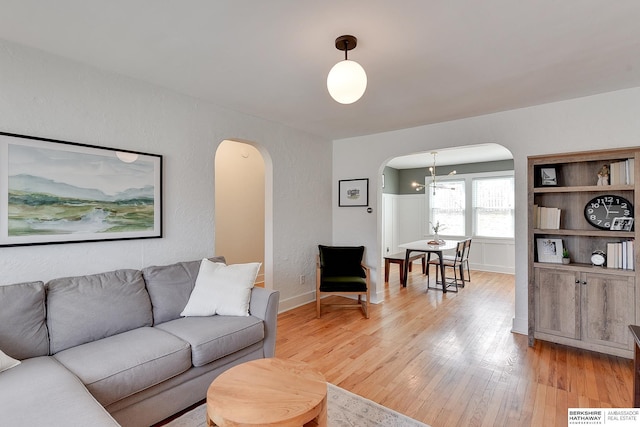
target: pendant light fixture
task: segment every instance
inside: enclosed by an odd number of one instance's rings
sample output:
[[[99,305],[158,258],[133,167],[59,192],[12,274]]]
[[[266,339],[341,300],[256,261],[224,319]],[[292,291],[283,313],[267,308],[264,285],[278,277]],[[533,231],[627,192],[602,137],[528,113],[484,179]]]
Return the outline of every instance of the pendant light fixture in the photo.
[[[345,59],[334,65],[330,71],[327,78],[327,88],[332,98],[336,101],[342,104],[350,104],[355,102],[360,99],[366,90],[367,82],[366,72],[360,64],[347,58],[347,52],[355,48],[357,44],[357,38],[351,35],[345,35],[338,37],[335,41],[335,45],[337,49],[345,52]]]
[[[431,182],[428,186],[432,188],[433,193],[434,197],[435,195],[436,188],[455,190],[455,187],[448,187],[437,183],[436,178],[436,158],[437,152],[434,151],[430,153],[433,157],[433,166],[429,167],[429,171],[431,176]],[[420,184],[414,181],[411,185],[418,191],[424,190],[427,186],[426,184]],[[456,175],[456,170],[452,170],[448,175]]]
[[[139,155],[135,153],[118,151],[116,153],[117,158],[121,161],[125,163],[132,163],[136,161],[138,159]]]

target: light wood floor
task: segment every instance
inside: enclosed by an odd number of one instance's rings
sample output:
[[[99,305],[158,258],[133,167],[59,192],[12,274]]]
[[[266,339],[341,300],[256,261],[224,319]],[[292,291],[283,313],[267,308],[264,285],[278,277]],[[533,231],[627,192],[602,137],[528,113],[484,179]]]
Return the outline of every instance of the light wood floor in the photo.
[[[533,348],[527,346],[527,337],[510,332],[514,309],[514,277],[510,275],[472,271],[472,282],[457,294],[430,290],[426,293],[426,282],[417,263],[405,289],[399,286],[397,265],[393,265],[384,303],[371,306],[371,317],[367,321],[359,310],[327,308],[321,319],[315,319],[315,304],[308,304],[279,315],[276,356],[304,361],[324,373],[327,381],[435,427],[451,426],[567,426],[567,407],[632,407],[632,360],[537,341]]]

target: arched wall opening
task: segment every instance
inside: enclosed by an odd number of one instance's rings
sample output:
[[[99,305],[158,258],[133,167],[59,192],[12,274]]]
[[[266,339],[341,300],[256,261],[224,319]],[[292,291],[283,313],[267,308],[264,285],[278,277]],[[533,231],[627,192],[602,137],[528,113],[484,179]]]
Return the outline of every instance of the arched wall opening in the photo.
[[[515,274],[515,167],[512,153],[506,148],[498,144],[489,143],[438,149],[432,149],[391,158],[384,162],[380,168],[378,191],[378,200],[380,208],[378,214],[378,240],[380,249],[377,279],[377,294],[382,294],[385,285],[384,278],[384,255],[405,252],[398,246],[403,243],[427,239],[433,234],[429,222],[430,216],[429,191],[425,191],[432,179],[429,168],[433,167],[434,157],[436,163],[434,169],[437,183],[445,183],[452,180],[462,184],[464,191],[461,202],[464,209],[464,230],[450,235],[446,229],[440,232],[441,237],[455,239],[465,236],[474,238],[470,258],[472,269]],[[478,195],[472,193],[473,182],[489,179],[511,180],[512,186],[510,191],[513,220],[511,237],[495,237],[476,234],[476,218],[472,209]],[[448,174],[455,170],[455,175]]]
[[[216,150],[214,172],[215,200],[214,215],[215,219],[214,238],[216,255],[224,255],[229,264],[256,262],[262,263],[256,282],[256,286],[262,286],[273,290],[272,219],[272,165],[270,157],[264,148],[255,143],[235,140],[223,140]]]

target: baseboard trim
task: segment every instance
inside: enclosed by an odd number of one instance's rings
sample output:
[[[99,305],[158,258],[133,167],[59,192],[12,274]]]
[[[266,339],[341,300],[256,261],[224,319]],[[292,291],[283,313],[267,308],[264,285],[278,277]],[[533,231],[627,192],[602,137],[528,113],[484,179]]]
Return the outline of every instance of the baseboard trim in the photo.
[[[279,313],[285,312],[290,310],[315,301],[315,290],[286,299],[281,299],[279,305]]]
[[[514,317],[512,320],[512,332],[524,335],[528,335],[528,319],[524,318],[520,318]]]

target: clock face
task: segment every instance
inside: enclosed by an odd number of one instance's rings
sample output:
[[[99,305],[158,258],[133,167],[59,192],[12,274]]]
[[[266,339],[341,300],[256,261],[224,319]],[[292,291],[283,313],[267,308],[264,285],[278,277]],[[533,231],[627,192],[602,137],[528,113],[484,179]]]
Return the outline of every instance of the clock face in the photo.
[[[634,218],[633,204],[623,197],[615,195],[601,195],[590,200],[585,206],[584,211],[584,215],[586,219],[591,225],[604,230],[611,230],[615,218]],[[625,221],[617,220],[616,225]]]
[[[606,257],[603,251],[594,251],[591,257],[592,264],[598,266],[602,266],[604,265],[606,261]]]

